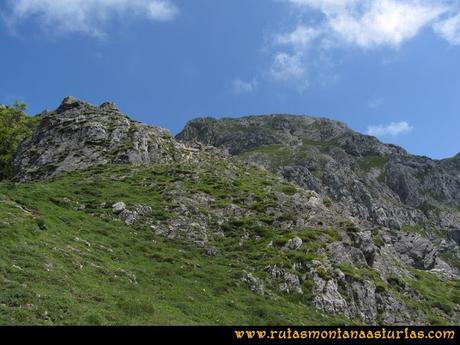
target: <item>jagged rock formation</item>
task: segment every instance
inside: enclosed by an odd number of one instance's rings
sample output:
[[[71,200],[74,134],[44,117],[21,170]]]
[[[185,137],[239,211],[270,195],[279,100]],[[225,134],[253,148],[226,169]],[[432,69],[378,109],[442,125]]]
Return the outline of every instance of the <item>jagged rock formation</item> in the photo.
[[[16,179],[21,181],[42,180],[60,173],[84,169],[94,166],[110,164],[134,164],[165,163],[181,159],[191,153],[193,149],[189,149],[172,139],[169,131],[158,127],[143,124],[132,120],[120,112],[113,103],[107,102],[97,107],[71,97],[67,97],[55,111],[40,114],[41,121],[31,137],[24,141],[19,148],[13,162],[13,173]]]
[[[41,114],[41,121],[32,136],[20,145],[14,161],[15,178],[21,182],[50,180],[51,176],[64,185],[70,180],[59,181],[61,172],[75,172],[75,178],[90,189],[89,197],[80,192],[52,201],[96,219],[129,227],[137,238],[146,234],[185,242],[203,250],[203,255],[218,258],[239,271],[232,278],[253,292],[267,297],[293,295],[306,307],[313,306],[321,312],[367,323],[393,324],[443,322],[459,322],[460,308],[455,290],[458,286],[458,212],[454,211],[460,204],[458,167],[460,155],[445,161],[433,161],[427,158],[410,156],[401,148],[380,143],[377,139],[353,132],[343,124],[326,119],[286,116],[251,117],[235,120],[198,119],[190,122],[176,140],[165,130],[130,120],[110,102],[98,107],[67,97],[56,111]],[[107,180],[122,189],[123,193],[103,189]],[[446,297],[432,291],[442,284]],[[432,232],[422,229],[430,224],[437,227]],[[222,148],[227,149],[236,159],[226,154]]]
[[[184,141],[195,141],[227,149],[231,154],[239,156],[248,162],[256,162],[304,188],[313,190],[339,203],[341,210],[352,216],[371,221],[376,224],[397,229],[409,225],[416,225],[451,230],[460,229],[460,155],[448,160],[435,161],[428,158],[410,155],[400,147],[381,143],[375,138],[354,132],[342,123],[326,119],[301,116],[274,115],[270,116],[254,116],[237,119],[223,119],[201,118],[190,121],[177,138]]]

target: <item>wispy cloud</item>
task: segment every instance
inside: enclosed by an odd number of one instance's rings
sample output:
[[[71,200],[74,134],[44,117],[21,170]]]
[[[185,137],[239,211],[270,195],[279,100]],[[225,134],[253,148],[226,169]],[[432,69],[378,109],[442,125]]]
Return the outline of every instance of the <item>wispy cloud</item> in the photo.
[[[324,16],[320,24],[324,34],[334,39],[340,40],[344,43],[364,48],[371,48],[379,46],[399,47],[402,43],[415,37],[422,28],[430,24],[442,14],[447,12],[449,8],[440,1],[436,2],[427,0],[309,0],[288,0],[295,6],[319,12]]]
[[[450,17],[435,24],[434,28],[437,33],[443,38],[453,45],[460,45],[460,13]]]
[[[233,93],[237,95],[245,94],[247,93],[251,93],[256,90],[258,83],[256,79],[254,77],[252,80],[246,81],[238,78],[234,80],[233,79],[232,85]]]
[[[408,134],[412,132],[414,128],[406,121],[400,122],[393,122],[389,124],[385,125],[373,125],[369,126],[367,130],[367,134],[378,137],[393,136],[393,137],[401,135]]]
[[[68,32],[77,32],[100,37],[106,34],[105,30],[108,23],[114,18],[139,17],[155,21],[168,21],[174,19],[178,13],[178,8],[169,0],[8,0],[6,7],[2,8],[2,17],[11,28],[15,28],[20,24],[28,20],[33,19],[44,27],[59,33]]]
[[[279,81],[283,81],[296,80],[303,78],[306,74],[306,70],[303,61],[303,54],[299,53],[290,54],[285,52],[277,52],[274,56],[273,63],[269,71],[269,75],[274,79]]]
[[[288,45],[292,46],[297,49],[304,48],[308,46],[321,34],[320,30],[304,25],[298,25],[293,31],[276,35],[274,41],[275,44],[282,45]]]
[[[375,109],[381,107],[384,103],[385,102],[383,98],[382,97],[378,97],[376,98],[370,99],[367,103],[368,108],[373,109]]]
[[[324,66],[324,61],[330,63],[329,58],[337,50],[344,50],[348,48],[355,48],[366,50],[385,48],[397,51],[405,43],[414,38],[425,28],[433,28],[435,33],[454,44],[460,44],[460,15],[456,6],[458,0],[303,0],[283,0],[295,10],[296,23],[290,30],[274,34],[272,40],[272,52],[273,56],[271,70],[279,68],[281,61],[285,71],[293,70],[302,71],[302,78],[311,77],[314,73],[308,72]]]

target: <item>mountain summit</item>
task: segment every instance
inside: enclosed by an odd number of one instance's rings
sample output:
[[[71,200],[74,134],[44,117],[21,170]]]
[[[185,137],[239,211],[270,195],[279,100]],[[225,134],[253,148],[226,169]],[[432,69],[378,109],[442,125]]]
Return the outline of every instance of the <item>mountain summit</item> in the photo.
[[[184,141],[196,141],[226,149],[232,154],[246,161],[255,163],[279,174],[303,188],[310,189],[330,198],[339,205],[340,211],[352,216],[367,220],[379,225],[397,229],[407,226],[420,225],[442,229],[460,229],[460,171],[457,164],[458,156],[449,160],[437,161],[424,157],[410,155],[403,149],[394,145],[383,144],[374,137],[356,133],[340,122],[326,119],[302,116],[278,115],[253,116],[236,119],[229,118],[218,120],[210,118],[201,118],[190,121],[177,138]]]
[[[131,164],[136,165],[154,163],[164,163],[176,160],[190,153],[183,145],[175,141],[168,130],[134,121],[120,112],[114,103],[106,102],[99,106],[95,106],[71,97],[66,97],[56,111],[40,113],[40,121],[32,136],[23,142],[18,149],[13,162],[13,173],[16,179],[21,181],[42,180],[63,172],[68,172],[108,164]]]

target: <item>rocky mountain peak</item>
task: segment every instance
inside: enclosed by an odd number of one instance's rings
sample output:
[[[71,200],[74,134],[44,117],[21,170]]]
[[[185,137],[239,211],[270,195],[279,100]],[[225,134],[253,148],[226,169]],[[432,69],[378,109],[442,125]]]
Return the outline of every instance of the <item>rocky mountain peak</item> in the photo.
[[[55,113],[64,113],[73,110],[77,113],[82,112],[86,109],[96,108],[96,106],[90,104],[84,101],[78,99],[72,96],[66,96],[63,100],[59,106],[55,111]],[[114,102],[108,101],[103,103],[98,107],[102,110],[116,112],[120,112],[120,111]]]
[[[163,162],[175,159],[175,155],[180,151],[180,147],[171,136],[168,130],[132,121],[125,115],[120,112],[114,103],[108,102],[104,103],[100,106],[95,106],[79,100],[73,97],[66,97],[55,111],[42,113],[40,121],[32,136],[24,141],[20,146],[14,158],[13,167],[15,178],[21,181],[40,180],[53,176],[58,173],[84,169],[92,166],[119,163],[140,164],[146,164],[154,162]]]
[[[458,153],[458,154],[451,158],[451,160],[456,162],[460,162],[460,153]]]
[[[197,141],[227,149],[229,153],[237,156],[247,162],[256,163],[307,189],[311,189],[336,201],[345,214],[371,221],[379,225],[396,228],[417,224],[440,228],[460,228],[460,216],[456,210],[460,205],[460,179],[458,159],[437,161],[424,157],[412,156],[403,149],[395,145],[384,144],[374,137],[354,132],[343,123],[327,119],[307,116],[276,115],[218,119],[201,118],[190,121],[177,138],[184,141]]]
[[[72,96],[68,96],[63,99],[63,100],[60,105],[56,110],[56,112],[64,112],[69,110],[83,107],[88,105],[88,103],[79,100]]]
[[[100,107],[102,109],[113,111],[115,111],[119,112],[119,110],[117,106],[114,102],[105,102],[101,104]]]
[[[239,118],[225,118],[218,120],[208,117],[198,118],[188,122],[183,131],[176,135],[178,139],[186,141],[196,139],[209,145],[225,147],[233,154],[237,154],[249,149],[265,145],[282,144],[293,146],[297,145],[301,145],[303,141],[308,140],[316,141],[323,140],[332,140],[352,131],[346,125],[340,122],[327,119],[304,116],[281,114],[249,116]]]

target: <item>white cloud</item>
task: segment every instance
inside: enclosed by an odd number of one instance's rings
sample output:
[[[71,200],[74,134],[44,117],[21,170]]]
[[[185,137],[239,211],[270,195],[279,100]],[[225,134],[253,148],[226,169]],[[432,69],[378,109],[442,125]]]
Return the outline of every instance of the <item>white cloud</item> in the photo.
[[[280,49],[273,53],[271,64],[269,68],[268,75],[272,80],[291,83],[300,85],[300,89],[304,89],[309,83],[307,77],[309,66],[306,62],[306,56],[310,46],[320,36],[321,32],[314,28],[303,25],[298,25],[292,32],[288,32],[275,35],[272,44]]]
[[[290,45],[298,49],[306,47],[316,39],[320,35],[320,31],[314,28],[308,27],[304,25],[298,25],[294,31],[277,35],[275,38],[274,43],[280,45]]]
[[[458,14],[439,22],[435,24],[434,29],[439,35],[450,43],[454,45],[460,45],[460,13]]]
[[[364,48],[370,48],[381,46],[399,47],[402,43],[415,37],[421,29],[428,26],[442,14],[447,12],[448,8],[442,1],[419,0],[301,0],[287,0],[293,5],[299,7],[321,12],[323,19],[319,25],[323,28],[325,35],[348,44]]]
[[[284,52],[279,52],[274,55],[273,62],[269,71],[269,75],[274,79],[280,81],[289,81],[302,79],[306,74],[306,70],[305,66],[303,62],[304,59],[303,54],[299,53],[291,54]]]
[[[366,1],[368,0],[287,0],[292,4],[298,7],[308,7],[320,10],[328,14],[331,11],[336,11],[342,9],[344,9],[348,7],[353,6],[360,2]]]
[[[305,82],[314,82],[324,69],[329,69],[338,63],[337,58],[347,54],[337,55],[336,51],[346,52],[350,47],[365,50],[380,48],[388,48],[395,52],[406,42],[416,37],[422,30],[433,28],[435,32],[453,44],[460,44],[460,15],[441,21],[448,13],[455,13],[455,4],[457,0],[283,0],[294,8],[296,23],[291,30],[274,34],[272,40],[272,63],[269,69],[271,75],[277,80],[295,79],[304,83],[307,77],[311,79]],[[369,108],[380,106],[370,104]]]
[[[234,80],[233,80],[232,84],[233,92],[237,95],[249,93],[254,92],[257,87],[258,83],[256,79],[253,79],[249,81],[246,81],[238,78]]]
[[[349,43],[364,48],[373,47],[383,45],[395,47],[399,47],[402,43],[416,36],[420,30],[444,12],[444,8],[435,5],[431,6],[412,3],[414,4],[405,3],[401,1],[385,0],[374,1],[370,7],[361,14],[356,16],[351,13],[340,13],[330,19],[329,24],[334,33],[342,38]]]
[[[393,122],[387,125],[375,125],[369,126],[367,130],[367,134],[374,136],[380,137],[389,136],[397,136],[405,134],[408,134],[413,131],[413,127],[406,121],[400,122]]]
[[[174,19],[178,12],[178,8],[169,0],[9,0],[7,10],[3,12],[3,16],[9,26],[14,27],[24,21],[32,18],[36,20],[46,27],[58,32],[78,32],[96,36],[103,36],[105,33],[104,29],[111,18],[142,17],[150,20],[159,21],[166,21]]]
[[[147,7],[147,12],[149,17],[154,20],[166,21],[173,19],[177,15],[178,11],[177,7],[170,2],[165,0],[160,1],[150,1]]]

